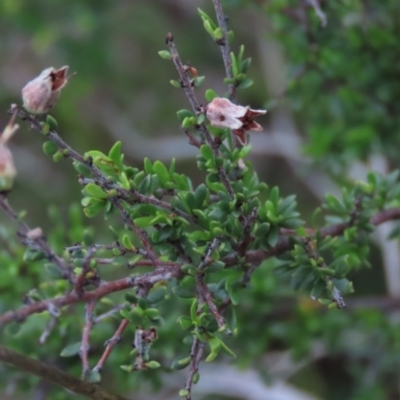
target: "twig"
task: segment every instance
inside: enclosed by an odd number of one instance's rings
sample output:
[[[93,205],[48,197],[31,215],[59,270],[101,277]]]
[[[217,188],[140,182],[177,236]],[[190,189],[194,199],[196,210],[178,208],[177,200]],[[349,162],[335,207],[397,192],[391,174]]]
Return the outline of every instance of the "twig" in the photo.
[[[69,390],[93,400],[126,400],[124,397],[110,393],[98,386],[85,381],[83,381],[54,367],[11,350],[5,347],[0,345],[0,360],[10,364],[24,371],[37,376],[48,381],[63,387]]]
[[[277,244],[270,249],[265,251],[263,250],[251,250],[246,252],[245,261],[253,265],[246,271],[250,276],[261,262],[269,258],[280,255],[291,249],[292,247],[288,236],[284,235],[278,239]],[[370,218],[370,223],[375,226],[379,225],[387,221],[400,219],[400,208],[393,208],[378,212]],[[330,236],[341,236],[345,230],[349,226],[348,223],[339,223],[319,230],[321,238],[324,238]],[[238,257],[236,253],[225,256],[222,260],[227,267],[236,265],[238,261]]]
[[[213,240],[207,249],[205,255],[203,259],[199,265],[198,270],[202,270],[208,266],[209,264],[213,262],[212,256],[213,254],[218,248],[220,244],[220,239],[217,237],[213,239]]]
[[[305,3],[309,5],[309,6],[313,8],[318,18],[320,19],[322,28],[327,26],[327,17],[325,13],[322,10],[318,0],[305,0]]]
[[[89,301],[86,305],[85,319],[85,323],[82,334],[82,338],[80,350],[80,355],[82,362],[82,379],[87,380],[88,376],[89,378],[90,370],[88,357],[88,353],[90,348],[90,333],[92,329],[93,325],[93,312],[96,302],[94,301]]]
[[[116,306],[110,310],[102,314],[95,317],[93,323],[96,324],[102,321],[107,318],[112,316],[117,313],[125,307],[125,303],[124,303]]]
[[[39,339],[39,344],[44,344],[57,324],[58,320],[58,317],[52,315],[45,329]]]
[[[93,371],[100,372],[102,369],[112,350],[114,346],[120,342],[122,333],[123,333],[130,321],[127,319],[123,319],[120,324],[118,328],[112,337],[108,340],[107,340],[105,344],[106,346],[105,350],[96,365],[93,369]]]
[[[25,222],[19,220],[18,215],[14,209],[12,208],[4,194],[0,194],[0,207],[14,220],[18,223],[18,229],[17,233],[20,238],[22,243],[29,248],[41,251],[46,259],[56,265],[59,269],[63,278],[67,279],[73,284],[75,280],[75,276],[73,274],[73,267],[67,264],[64,259],[56,255],[51,249],[44,237],[40,228],[31,229]]]
[[[82,295],[84,291],[84,289],[83,289],[86,277],[86,275],[89,269],[92,256],[95,250],[94,248],[90,247],[86,254],[84,259],[83,262],[82,270],[80,274],[76,280],[75,287],[75,291],[78,295]]]
[[[213,297],[211,293],[203,279],[203,277],[198,277],[196,281],[198,292],[202,298],[207,304],[210,311],[217,323],[220,331],[226,331],[226,335],[231,335],[231,331],[226,329],[226,323],[224,317],[220,314],[216,305],[215,305]]]
[[[142,203],[151,204],[159,208],[166,210],[179,216],[191,222],[196,223],[198,222],[196,216],[190,215],[185,212],[175,208],[170,204],[161,200],[160,200],[153,196],[148,196],[144,195],[133,189],[127,190],[114,183],[110,182],[108,186],[110,190],[111,189],[115,189],[119,196],[127,200],[135,199],[137,203]],[[85,185],[89,183],[97,183],[94,179],[85,178],[81,177],[79,180],[79,184]]]
[[[81,297],[74,292],[65,295],[50,299],[41,301],[24,306],[17,310],[8,311],[0,315],[0,327],[1,327],[13,321],[20,322],[24,321],[30,315],[48,310],[49,306],[60,308],[66,305],[82,302],[87,302],[99,299],[109,294],[137,286],[143,285],[147,285],[151,286],[160,281],[167,280],[181,276],[182,272],[179,268],[163,271],[155,271],[151,273],[135,277],[128,277],[109,282],[102,282],[100,286],[96,289],[85,292]]]
[[[185,386],[185,390],[189,393],[186,395],[186,400],[191,400],[191,395],[193,383],[194,376],[198,371],[201,360],[203,356],[205,346],[205,342],[201,342],[196,336],[194,339],[191,350],[190,356],[191,360],[189,368],[189,373],[186,382]]]
[[[223,60],[225,68],[226,77],[232,80],[233,76],[232,68],[232,63],[230,55],[230,48],[227,29],[227,18],[223,11],[222,5],[220,0],[212,0],[216,14],[219,27],[221,28],[222,35],[222,39],[216,42],[220,47]],[[236,88],[234,84],[229,84],[229,99],[234,101],[236,96]]]

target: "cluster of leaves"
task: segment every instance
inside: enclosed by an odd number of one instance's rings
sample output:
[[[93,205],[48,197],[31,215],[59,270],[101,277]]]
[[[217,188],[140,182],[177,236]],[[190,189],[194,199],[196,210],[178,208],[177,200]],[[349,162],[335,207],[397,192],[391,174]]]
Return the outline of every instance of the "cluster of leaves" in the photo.
[[[312,7],[304,9],[305,5],[295,0],[284,0],[266,4],[266,10],[273,22],[274,35],[284,45],[289,56],[289,74],[292,82],[288,85],[288,99],[301,116],[306,116],[301,122],[310,140],[307,149],[312,156],[329,166],[334,172],[339,172],[355,158],[366,158],[370,153],[382,152],[393,160],[397,159],[397,151],[393,143],[399,143],[399,115],[398,99],[400,92],[396,46],[396,38],[398,34],[400,5],[398,1],[392,0],[383,3],[377,0],[367,2],[359,1],[328,2],[323,8],[329,22],[324,28]],[[321,96],[321,91],[329,95]]]

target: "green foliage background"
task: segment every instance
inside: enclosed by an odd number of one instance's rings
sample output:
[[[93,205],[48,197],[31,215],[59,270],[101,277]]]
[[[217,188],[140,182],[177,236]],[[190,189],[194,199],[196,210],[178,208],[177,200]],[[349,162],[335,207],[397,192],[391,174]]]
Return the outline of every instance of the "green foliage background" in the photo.
[[[175,111],[187,107],[183,93],[169,85],[169,80],[177,78],[173,67],[159,58],[157,51],[162,49],[166,32],[172,31],[183,58],[206,76],[206,85],[223,94],[227,88],[222,84],[223,67],[218,48],[207,35],[196,12],[197,5],[213,15],[210,2],[121,2],[93,1],[84,2],[1,0],[0,5],[1,67],[0,106],[5,111],[11,102],[20,102],[19,91],[24,84],[46,67],[68,65],[77,74],[68,85],[52,113],[58,121],[63,138],[82,153],[94,148],[106,152],[117,139],[122,139],[128,163],[141,168],[144,155],[155,160],[169,142],[164,139],[181,137]],[[299,21],[288,10],[300,10],[298,1],[274,1],[266,3],[226,1],[226,11],[236,35],[233,48],[246,43],[246,53],[255,59],[250,74],[256,83],[251,89],[239,93],[239,102],[257,108],[269,105],[269,114],[261,124],[268,127],[271,119],[284,108],[292,112],[304,142],[303,153],[312,157],[300,180],[281,159],[263,155],[254,156],[252,160],[259,175],[271,187],[278,183],[283,194],[298,194],[300,210],[308,217],[319,202],[303,182],[310,167],[318,168],[335,181],[350,186],[352,179],[346,172],[354,161],[366,162],[374,155],[384,155],[391,170],[398,167],[400,71],[398,40],[400,29],[400,6],[397,0],[354,1],[323,2],[323,9],[329,20],[325,29],[310,7]],[[323,345],[323,356],[310,361],[288,381],[324,399],[372,400],[380,398],[399,399],[400,329],[393,304],[383,309],[379,305],[386,294],[380,250],[374,247],[368,257],[373,269],[358,271],[355,280],[355,293],[371,300],[372,307],[349,306],[349,311],[327,309],[310,300],[308,295],[292,291],[287,277],[275,274],[276,261],[265,262],[254,274],[251,288],[238,293],[238,336],[228,340],[238,357],[235,363],[245,368],[255,367],[266,380],[271,379],[263,357],[274,351],[289,351],[295,360],[307,360],[315,343]],[[29,210],[28,219],[33,226],[40,225],[50,232],[50,241],[58,251],[80,239],[81,232],[90,224],[81,216],[80,205],[67,210],[71,201],[79,201],[81,189],[68,162],[56,164],[44,156],[36,136],[22,127],[15,140],[13,149],[20,175],[10,199],[15,206]],[[79,341],[83,322],[73,316],[62,323],[44,346],[35,345],[47,322],[44,315],[27,320],[16,336],[10,329],[1,340],[20,351],[67,369],[79,377],[81,364],[78,357],[60,359],[59,354],[66,345]],[[15,308],[23,295],[48,277],[41,263],[26,264],[22,260],[23,252],[12,233],[3,227],[9,222],[1,215],[0,240],[4,247],[0,254],[0,265],[6,266],[1,275],[1,311]],[[288,90],[277,98],[272,98],[263,79],[263,68],[255,34],[250,27],[261,11],[269,19],[270,35],[284,46]],[[189,350],[182,343],[183,333],[175,321],[179,317],[182,305],[173,299],[164,304],[160,314],[168,316],[153,350],[152,358],[167,366],[174,357]],[[107,386],[127,392],[136,388],[146,376],[158,389],[162,386],[160,376],[147,372],[127,375],[117,366],[123,364],[131,339],[128,335],[113,354],[104,373]],[[100,356],[103,342],[115,332],[116,321],[111,320],[92,332],[93,354]],[[178,170],[189,174],[196,185],[202,181],[191,155],[185,156],[179,147]],[[37,378],[20,378],[4,367],[1,378],[5,387],[9,379],[16,379],[20,391],[35,391]],[[150,140],[156,156],[134,148],[141,137]],[[63,288],[44,284],[39,289],[48,296]],[[107,231],[96,231],[96,242],[109,239]],[[64,392],[54,391],[49,399],[65,398]],[[56,203],[48,219],[47,203]],[[0,120],[4,126],[8,117],[4,111]],[[83,315],[83,306],[77,306],[76,315]],[[103,221],[99,218],[92,223],[97,227]],[[111,274],[123,274],[123,267]]]

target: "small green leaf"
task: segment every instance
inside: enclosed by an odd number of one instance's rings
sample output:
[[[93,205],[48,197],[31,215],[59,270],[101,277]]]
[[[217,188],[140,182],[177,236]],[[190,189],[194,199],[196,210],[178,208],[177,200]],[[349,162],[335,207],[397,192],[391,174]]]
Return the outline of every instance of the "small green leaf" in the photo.
[[[78,343],[71,344],[63,348],[60,354],[60,356],[65,357],[70,357],[79,354],[81,346],[81,342],[76,342]]]
[[[213,32],[213,36],[215,40],[221,40],[223,37],[223,33],[221,28],[220,27],[216,28]]]
[[[57,145],[50,141],[47,141],[43,143],[43,152],[47,155],[54,155],[58,150],[58,149]]]
[[[173,360],[171,364],[171,369],[176,370],[180,370],[185,368],[189,365],[191,360],[190,356],[180,356]]]
[[[178,111],[177,114],[178,119],[180,122],[181,123],[183,122],[185,118],[189,118],[194,116],[194,114],[190,111],[186,109],[182,109]]]
[[[189,390],[185,389],[181,389],[179,392],[179,397],[185,397],[189,396],[190,393]]]
[[[214,98],[218,97],[218,96],[215,91],[211,89],[207,89],[205,93],[205,97],[208,102],[211,102]]]
[[[169,60],[170,58],[171,60],[171,54],[170,52],[166,50],[161,50],[163,51],[159,51],[158,54],[159,54],[161,58]]]
[[[182,329],[185,330],[186,330],[192,327],[193,325],[193,321],[187,316],[180,316],[177,321],[181,326]]]
[[[170,84],[175,87],[178,88],[182,88],[181,84],[177,81],[175,80],[170,80]]]
[[[238,88],[245,89],[253,85],[254,81],[250,78],[246,78],[240,80],[240,82],[238,86]]]
[[[146,367],[150,368],[151,369],[156,369],[160,368],[161,364],[158,362],[153,360],[151,361],[150,361],[146,363]]]
[[[46,123],[48,124],[51,131],[56,131],[58,128],[58,123],[55,118],[48,114],[46,117]]]
[[[108,195],[104,190],[94,183],[90,183],[85,186],[85,191],[87,195],[95,198],[104,199],[108,198]]]
[[[164,164],[160,161],[159,162],[158,160],[154,162],[153,167],[154,172],[156,173],[158,177],[161,184],[162,186],[170,180],[170,177],[167,169]]]
[[[135,246],[131,243],[130,237],[126,234],[122,236],[122,242],[123,246],[129,250],[135,250]]]
[[[57,151],[54,155],[53,153],[53,160],[54,162],[58,162],[62,160],[64,157],[63,153],[61,151]]]

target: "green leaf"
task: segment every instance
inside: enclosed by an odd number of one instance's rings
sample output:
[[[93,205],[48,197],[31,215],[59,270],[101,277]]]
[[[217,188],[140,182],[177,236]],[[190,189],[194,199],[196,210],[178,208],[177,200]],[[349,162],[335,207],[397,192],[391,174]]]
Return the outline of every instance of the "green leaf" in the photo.
[[[170,58],[171,60],[171,54],[170,52],[166,50],[161,50],[163,51],[159,51],[158,54],[159,54],[161,58],[169,60]]]
[[[61,350],[60,356],[65,357],[70,357],[79,354],[81,346],[81,342],[76,342],[76,343],[68,345]]]
[[[245,78],[240,80],[240,84],[239,82],[238,88],[244,89],[248,88],[253,85],[254,81],[250,78],[245,77]]]
[[[42,251],[34,249],[27,249],[24,254],[23,256],[23,260],[26,262],[38,261],[43,259],[45,258],[45,254]]]
[[[122,243],[125,248],[129,250],[135,250],[135,246],[131,243],[130,237],[126,234],[122,236]]]
[[[205,97],[208,102],[211,102],[214,98],[218,97],[218,96],[215,91],[211,89],[207,89],[205,93]]]
[[[56,131],[58,128],[58,123],[55,118],[48,114],[46,117],[46,122],[49,126],[50,131]]]
[[[181,125],[185,118],[190,118],[194,116],[193,112],[190,111],[186,109],[182,109],[177,112],[177,116],[180,123],[181,123]]]
[[[92,383],[97,383],[101,381],[101,375],[99,371],[93,370],[91,370],[87,380]]]
[[[214,160],[213,152],[210,146],[205,144],[201,146],[200,151],[202,155],[205,159],[207,161]]]
[[[180,370],[185,368],[189,365],[191,360],[190,356],[180,356],[173,360],[171,364],[171,369],[176,370]]]
[[[159,179],[161,185],[165,185],[170,179],[170,177],[167,169],[164,164],[160,161],[159,162],[158,160],[154,162],[153,167],[154,172],[155,172]]]
[[[104,199],[108,198],[108,195],[104,190],[94,183],[89,183],[84,188],[87,195],[95,198]]]
[[[110,150],[108,156],[110,159],[114,161],[116,165],[120,168],[122,167],[123,155],[121,154],[121,150],[122,146],[121,141],[117,141]]]
[[[50,141],[47,141],[43,143],[43,152],[47,155],[54,155],[58,150],[58,149],[57,145]]]
[[[177,321],[180,324],[182,329],[185,330],[186,330],[192,327],[193,326],[193,322],[191,318],[187,316],[180,316]]]
[[[156,369],[160,368],[161,364],[158,362],[153,360],[151,361],[150,361],[146,363],[146,367],[150,368],[151,369]]]
[[[170,84],[175,87],[178,88],[182,88],[181,84],[179,84],[181,83],[175,80],[170,80]]]
[[[150,304],[155,304],[163,300],[166,294],[166,287],[164,286],[158,286],[153,288],[152,288],[146,298]]]

